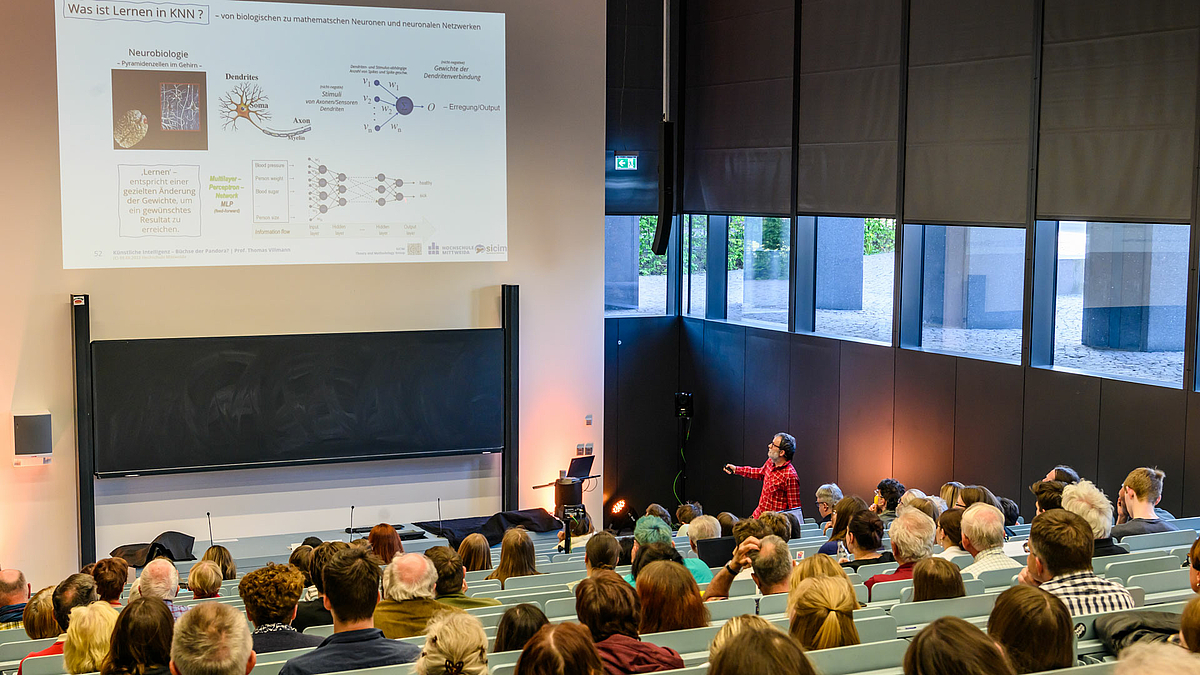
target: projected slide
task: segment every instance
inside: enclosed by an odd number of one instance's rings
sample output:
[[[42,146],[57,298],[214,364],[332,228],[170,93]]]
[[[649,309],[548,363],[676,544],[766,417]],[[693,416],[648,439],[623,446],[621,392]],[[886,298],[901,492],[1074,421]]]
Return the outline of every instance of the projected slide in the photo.
[[[120,0],[56,0],[56,17],[64,268],[81,268],[384,262],[502,261],[507,259],[505,22],[503,14],[231,1],[193,3]]]

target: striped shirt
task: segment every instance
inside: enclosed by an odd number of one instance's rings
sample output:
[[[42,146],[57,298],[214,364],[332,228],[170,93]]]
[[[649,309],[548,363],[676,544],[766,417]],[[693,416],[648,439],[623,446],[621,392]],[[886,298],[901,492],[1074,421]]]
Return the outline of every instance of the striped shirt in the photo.
[[[974,562],[961,570],[962,574],[972,574],[977,578],[981,572],[1004,569],[1018,569],[1024,567],[1024,565],[1009,557],[1003,552],[1003,546],[997,546],[980,552],[974,557]]]
[[[1066,605],[1072,616],[1078,616],[1103,613],[1134,608],[1134,602],[1130,593],[1119,583],[1098,577],[1090,569],[1069,574],[1060,575],[1040,585],[1040,588],[1060,598]]]

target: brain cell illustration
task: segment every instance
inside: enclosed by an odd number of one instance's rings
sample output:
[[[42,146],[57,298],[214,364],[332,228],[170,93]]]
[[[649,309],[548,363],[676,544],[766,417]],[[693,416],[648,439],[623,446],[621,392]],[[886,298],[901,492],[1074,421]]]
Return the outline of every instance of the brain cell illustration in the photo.
[[[146,136],[149,126],[147,118],[141,110],[128,110],[114,120],[114,140],[121,148],[130,148],[137,144]]]
[[[287,130],[280,130],[265,125],[271,119],[268,98],[259,85],[250,83],[240,83],[220,98],[219,105],[223,128],[237,130],[239,122],[244,120],[266,135],[281,138],[292,138],[311,131],[311,124]]]
[[[198,84],[190,83],[173,83],[165,82],[160,84],[160,98],[161,122],[163,131],[200,131],[200,88]]]

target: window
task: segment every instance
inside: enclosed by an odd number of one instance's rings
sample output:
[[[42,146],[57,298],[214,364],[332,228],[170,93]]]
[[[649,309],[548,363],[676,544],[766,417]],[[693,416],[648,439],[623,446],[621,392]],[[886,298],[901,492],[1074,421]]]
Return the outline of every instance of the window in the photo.
[[[707,242],[708,230],[707,215],[687,215],[682,217],[684,235],[683,254],[685,262],[683,269],[683,281],[684,315],[703,318],[706,314],[707,296],[707,265],[708,247]]]
[[[927,225],[919,228],[923,233],[923,253],[921,263],[922,295],[920,345],[924,349],[974,356],[1012,363],[1020,363],[1024,280],[1025,232],[1022,228]],[[916,243],[905,239],[906,249]]]
[[[872,218],[817,217],[816,222],[816,284],[815,331],[822,334],[870,340],[890,344],[892,340],[895,266],[895,219]]]
[[[790,219],[773,217],[730,216],[728,220],[728,245],[727,264],[728,274],[726,318],[731,321],[768,324],[786,327],[788,325],[790,264]]]
[[[1057,260],[1055,292],[1053,367],[1138,380],[1182,385],[1188,269],[1189,229],[1187,225],[1061,221],[1057,223]]]
[[[658,216],[605,216],[605,314],[664,314],[666,310],[667,290],[667,256],[655,256],[651,249]]]

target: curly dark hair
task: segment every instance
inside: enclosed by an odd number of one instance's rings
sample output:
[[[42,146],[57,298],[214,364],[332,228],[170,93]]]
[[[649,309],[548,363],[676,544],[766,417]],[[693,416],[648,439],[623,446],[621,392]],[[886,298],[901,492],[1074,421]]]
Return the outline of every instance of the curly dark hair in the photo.
[[[247,615],[256,626],[271,623],[287,623],[287,619],[297,604],[304,588],[303,573],[294,566],[269,563],[266,566],[249,572],[241,580],[238,587],[239,594],[244,601]]]
[[[880,495],[886,502],[886,510],[894,511],[897,507],[901,498],[906,491],[906,487],[898,481],[892,478],[888,478],[879,482],[877,486]]]

